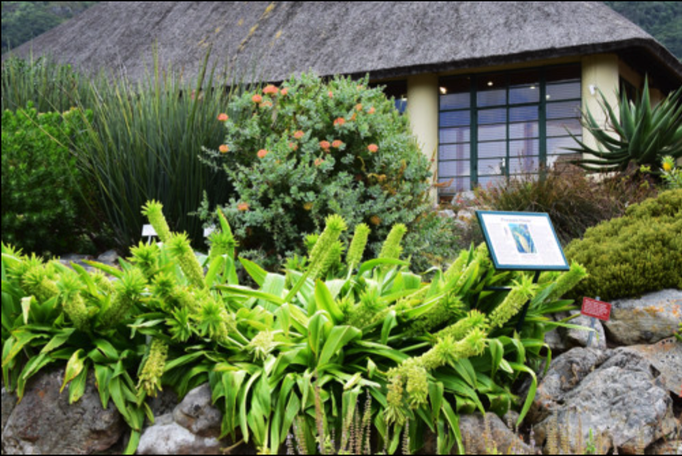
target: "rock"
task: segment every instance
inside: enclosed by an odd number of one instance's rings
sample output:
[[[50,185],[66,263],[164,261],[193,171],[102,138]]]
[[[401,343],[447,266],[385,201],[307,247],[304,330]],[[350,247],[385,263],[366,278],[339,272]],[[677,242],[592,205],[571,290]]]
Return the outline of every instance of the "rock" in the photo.
[[[605,324],[609,339],[621,345],[633,345],[647,343],[654,343],[673,336],[677,329],[682,316],[682,290],[665,290],[648,294],[639,299],[624,299],[612,301],[613,306],[610,320]]]
[[[118,253],[114,250],[109,250],[98,256],[96,260],[98,262],[110,265],[118,265],[118,261],[119,257]]]
[[[676,395],[682,395],[682,344],[673,337],[652,345],[640,345],[628,347],[623,347],[619,350],[638,354],[654,367],[660,374],[660,380],[666,389]]]
[[[468,415],[464,415],[460,417],[460,428],[463,440],[466,450],[466,454],[532,454],[531,448],[527,445],[513,432],[504,423],[495,413],[488,412],[485,419],[480,413]],[[495,453],[490,451],[493,447],[497,449],[500,453]]]
[[[144,430],[139,443],[137,454],[142,455],[165,454],[222,454],[220,442],[216,438],[210,437],[201,437],[194,434],[184,427],[173,421],[173,416],[170,414],[157,418],[156,424]]]
[[[589,347],[604,350],[607,348],[605,332],[601,321],[595,318],[594,324],[591,317],[581,315],[571,320],[570,324],[582,326],[588,328],[593,324],[596,331],[593,335]],[[591,331],[574,329],[566,329],[566,342],[569,347],[587,347],[587,344]],[[578,311],[572,311],[571,314],[575,315],[581,313]]]
[[[154,416],[157,417],[172,413],[179,401],[177,394],[171,388],[166,388],[158,393],[156,397],[148,398],[148,404]]]
[[[544,419],[559,403],[563,402],[565,396],[598,366],[609,358],[609,352],[590,348],[583,348],[577,347],[556,358],[552,363],[548,372],[542,379],[538,387],[533,404],[529,412],[528,417],[532,423],[536,423]]]
[[[646,454],[655,455],[678,455],[682,454],[682,440],[673,440],[669,441],[663,441],[656,443],[651,446],[647,448]]]
[[[222,414],[217,408],[212,405],[212,394],[209,384],[204,384],[194,389],[187,394],[183,400],[173,411],[173,418],[175,422],[198,436],[207,437],[218,437],[220,434],[222,418]]]
[[[544,400],[553,404],[546,409],[547,415],[535,427],[537,441],[547,443],[547,437],[553,427],[560,430],[560,434],[572,437],[567,445],[575,453],[581,451],[580,441],[587,442],[591,430],[596,439],[605,443],[604,452],[615,445],[621,453],[634,454],[640,446],[647,446],[661,438],[672,434],[679,425],[673,414],[672,398],[658,377],[659,373],[647,360],[635,352],[622,349],[598,353],[609,358],[599,364],[600,357],[585,351],[590,349],[573,349],[557,359],[557,365],[552,367],[538,389],[543,391]],[[567,366],[576,371],[574,379],[566,378],[566,386],[556,386],[556,379],[566,374]],[[550,399],[546,397],[550,390],[556,395]],[[576,350],[583,350],[582,357],[577,356]],[[559,359],[568,354],[568,361]],[[578,364],[569,361],[584,359]],[[584,375],[586,367],[588,374]]]
[[[2,386],[1,395],[1,404],[2,408],[1,413],[1,424],[0,433],[4,430],[7,422],[17,402],[16,397],[13,393],[7,392],[5,388]]]
[[[14,408],[2,433],[2,449],[4,454],[48,454],[89,453],[105,451],[119,440],[126,428],[121,416],[112,402],[106,410],[102,409],[100,398],[94,383],[94,375],[90,372],[84,395],[76,404],[69,404],[67,391],[60,395],[59,390],[63,380],[64,369],[39,374],[29,381],[23,400]]]
[[[553,353],[558,352],[563,352],[569,349],[569,346],[565,343],[563,338],[558,328],[552,330],[545,333],[545,341],[549,346]]]
[[[82,261],[87,260],[94,260],[94,257],[88,255],[70,254],[69,255],[65,255],[60,258],[59,261],[62,264],[70,267],[72,263],[77,264],[82,267],[89,272],[93,272],[95,269]]]

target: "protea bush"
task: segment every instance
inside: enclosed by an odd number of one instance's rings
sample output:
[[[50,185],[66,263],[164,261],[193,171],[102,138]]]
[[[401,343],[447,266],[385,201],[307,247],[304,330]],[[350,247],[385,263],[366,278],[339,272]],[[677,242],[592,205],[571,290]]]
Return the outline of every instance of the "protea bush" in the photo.
[[[323,232],[311,240],[309,254],[295,263],[301,267],[272,274],[247,259],[235,259],[235,239],[224,215],[217,212],[221,227],[211,237],[211,250],[204,264],[193,254],[184,235],[168,231],[163,245],[137,245],[119,269],[91,262],[97,272],[89,273],[76,265],[71,268],[2,246],[2,309],[3,373],[5,385],[22,397],[27,380],[48,366],[66,364],[64,383],[72,402],[81,399],[89,371],[94,371],[103,406],[113,402],[133,430],[128,452],[134,452],[147,408],[146,399],[166,387],[180,394],[209,381],[215,403],[223,410],[222,436],[253,443],[263,454],[276,454],[287,441],[306,453],[334,451],[333,434],[346,451],[368,450],[370,431],[379,436],[379,446],[394,454],[405,433],[404,453],[421,447],[426,429],[438,434],[438,452],[447,453],[456,446],[463,449],[457,417],[476,411],[503,414],[514,407],[524,418],[535,395],[537,366],[551,355],[543,333],[566,322],[556,322],[547,315],[572,308],[561,296],[587,275],[577,264],[568,273],[543,273],[536,284],[527,273],[495,271],[485,245],[463,251],[446,270],[436,270],[430,282],[411,272],[400,246],[406,228],[398,223],[389,232],[376,259],[362,261],[371,228],[362,224],[351,226],[341,215],[328,215]],[[159,234],[165,225],[160,203],[149,202],[144,210]],[[532,379],[528,398],[517,397],[510,387],[520,377]],[[238,260],[257,287],[240,285],[235,269]],[[347,231],[352,239],[347,253],[340,254],[338,240]],[[529,301],[529,310],[520,333],[516,331],[521,308]],[[349,442],[348,425],[353,422],[356,438]]]

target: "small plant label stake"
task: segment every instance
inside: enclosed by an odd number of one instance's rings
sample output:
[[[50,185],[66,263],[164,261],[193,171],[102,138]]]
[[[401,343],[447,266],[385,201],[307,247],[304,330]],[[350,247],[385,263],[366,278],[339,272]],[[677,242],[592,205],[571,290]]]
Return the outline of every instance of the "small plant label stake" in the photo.
[[[590,327],[592,330],[588,336],[587,347],[590,347],[594,334],[594,329],[597,318],[604,321],[609,321],[612,305],[609,303],[600,301],[599,295],[596,299],[584,297],[581,309],[581,314],[586,316],[591,317],[590,323]]]
[[[566,271],[570,269],[551,221],[547,213],[515,212],[485,211],[475,211],[481,226],[490,255],[496,270],[521,271],[535,271],[533,282],[537,284],[541,271]],[[522,309],[516,331],[520,333],[530,304],[529,299]],[[501,290],[501,287],[490,287],[485,290]],[[504,288],[507,292],[511,288]]]
[[[148,224],[144,224],[142,228],[142,238],[146,237],[147,238],[147,242],[149,245],[152,241],[152,237],[156,237],[157,235],[156,231],[155,230],[152,225]]]
[[[216,229],[215,225],[212,225],[204,229],[203,232],[204,237],[206,238],[212,234]]]

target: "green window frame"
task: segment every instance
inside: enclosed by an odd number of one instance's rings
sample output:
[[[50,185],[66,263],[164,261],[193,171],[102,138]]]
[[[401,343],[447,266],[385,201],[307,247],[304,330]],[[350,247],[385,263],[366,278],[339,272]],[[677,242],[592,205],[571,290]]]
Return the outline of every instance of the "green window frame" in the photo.
[[[467,191],[478,185],[487,185],[515,176],[536,175],[570,153],[564,148],[573,146],[574,142],[567,129],[580,139],[582,130],[580,123],[581,93],[581,68],[579,64],[570,64],[491,73],[482,73],[440,78],[438,169],[441,195],[451,195],[460,191]]]

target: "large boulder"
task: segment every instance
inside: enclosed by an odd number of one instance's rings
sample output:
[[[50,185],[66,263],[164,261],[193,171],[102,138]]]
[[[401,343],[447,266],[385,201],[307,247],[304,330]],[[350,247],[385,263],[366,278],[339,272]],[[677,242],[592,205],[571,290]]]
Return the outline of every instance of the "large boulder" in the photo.
[[[6,390],[4,385],[1,390],[1,404],[2,408],[1,413],[1,423],[0,434],[4,429],[6,424],[16,404],[16,396]]]
[[[29,381],[23,399],[13,410],[2,433],[2,449],[4,454],[66,454],[71,453],[86,454],[105,451],[118,441],[126,429],[123,419],[112,403],[103,410],[98,392],[95,386],[94,375],[90,373],[84,395],[77,403],[69,404],[67,391],[59,392],[64,376],[64,370],[60,369],[39,374]]]
[[[173,421],[173,415],[169,414],[157,418],[155,424],[147,428],[143,433],[140,439],[137,454],[143,455],[166,454],[222,454],[221,449],[222,445],[218,439],[214,437],[201,437],[193,433],[184,427]]]
[[[561,434],[573,436],[565,445],[574,453],[584,449],[580,444],[588,441],[590,433],[606,445],[604,451],[616,446],[622,454],[635,454],[640,447],[646,447],[660,439],[675,433],[679,425],[673,414],[673,405],[671,396],[661,380],[659,371],[646,359],[634,351],[623,349],[604,351],[576,348],[559,357],[541,382],[533,409],[536,436],[538,442],[548,444],[548,436],[561,430]]]
[[[601,320],[588,317],[583,315],[579,315],[570,321],[570,324],[594,329],[594,332],[584,329],[577,329],[571,328],[565,330],[565,334],[566,344],[570,347],[586,347],[604,350],[607,348],[605,332]],[[575,315],[581,313],[578,311],[572,311],[571,314]],[[590,340],[590,333],[592,336]]]
[[[682,319],[682,290],[670,289],[648,294],[640,298],[614,300],[610,320],[605,323],[607,334],[610,340],[621,345],[651,344],[673,336],[678,329],[679,323]]]
[[[173,411],[173,418],[176,423],[182,426],[194,434],[204,437],[216,437],[220,435],[222,419],[222,412],[212,405],[212,392],[209,384],[205,384],[194,389],[187,394],[183,400]]]
[[[673,337],[651,345],[640,345],[628,347],[623,347],[617,350],[627,352],[631,352],[643,358],[657,370],[660,374],[659,380],[668,391],[675,395],[682,395],[682,344]]]
[[[493,413],[488,413],[485,418],[479,413],[468,415],[464,415],[460,417],[460,428],[464,445],[466,449],[466,454],[532,454],[533,450],[518,437],[498,416]]]

